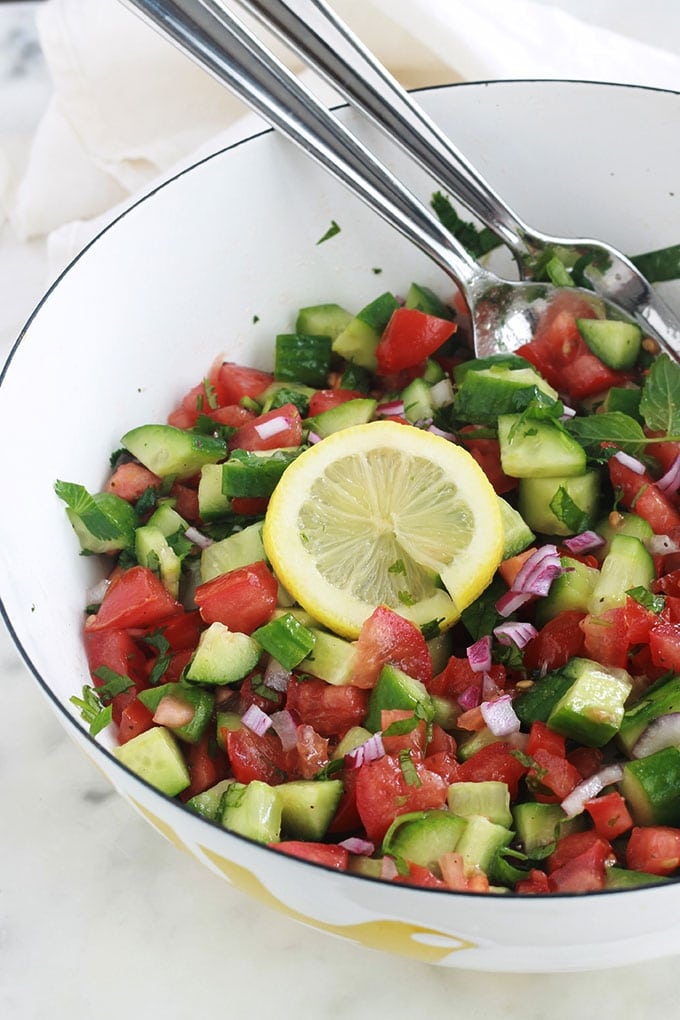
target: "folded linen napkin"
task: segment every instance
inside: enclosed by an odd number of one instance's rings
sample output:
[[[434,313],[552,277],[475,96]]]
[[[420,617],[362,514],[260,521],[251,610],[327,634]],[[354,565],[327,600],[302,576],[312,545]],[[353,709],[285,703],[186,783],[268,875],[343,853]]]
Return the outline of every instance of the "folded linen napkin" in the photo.
[[[59,271],[107,222],[161,180],[201,157],[259,129],[263,122],[117,0],[46,0],[38,15],[41,42],[54,87],[53,96],[33,140],[27,163],[14,190],[6,186],[5,201],[15,232],[23,238],[47,235],[50,277]],[[406,86],[449,81],[530,77],[605,80],[680,89],[680,56],[580,21],[561,9],[531,0],[362,0],[330,0],[336,9]],[[335,98],[331,90],[289,58],[288,62],[329,103]]]

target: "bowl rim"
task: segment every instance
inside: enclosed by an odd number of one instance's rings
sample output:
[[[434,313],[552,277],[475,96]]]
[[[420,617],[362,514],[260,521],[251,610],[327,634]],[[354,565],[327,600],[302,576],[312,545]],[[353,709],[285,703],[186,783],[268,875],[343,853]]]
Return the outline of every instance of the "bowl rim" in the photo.
[[[21,658],[60,719],[61,723],[73,738],[83,739],[95,749],[94,754],[104,754],[115,769],[119,769],[135,784],[196,821],[224,834],[225,840],[234,839],[277,856],[287,866],[313,868],[341,876],[343,880],[352,879],[398,890],[394,895],[404,899],[408,894],[434,894],[479,899],[479,894],[475,892],[440,889],[405,883],[389,883],[378,877],[337,870],[327,865],[283,853],[267,845],[227,829],[189,809],[174,797],[170,797],[132,771],[90,733],[66,707],[35,665],[14,628],[4,600],[0,591],[0,615]],[[61,281],[100,239],[120,221],[152,197],[198,167],[244,145],[273,134],[276,128],[265,127],[211,152],[159,181],[127,205],[99,230],[54,278],[33,308],[16,338],[0,370],[0,401],[4,383],[15,355],[26,338],[32,323]],[[638,84],[587,79],[528,78],[492,79],[437,84],[408,89],[417,95],[443,91],[467,89],[479,90],[490,86],[511,87],[533,85],[553,87],[579,86],[680,96],[680,90]],[[571,892],[536,893],[530,897],[510,891],[502,896],[494,896],[492,901],[516,904],[532,899],[540,901],[579,900],[626,895],[659,893],[680,883],[680,875],[665,882],[630,888],[595,890],[587,893]],[[332,107],[333,112],[350,110],[350,103],[341,102]]]

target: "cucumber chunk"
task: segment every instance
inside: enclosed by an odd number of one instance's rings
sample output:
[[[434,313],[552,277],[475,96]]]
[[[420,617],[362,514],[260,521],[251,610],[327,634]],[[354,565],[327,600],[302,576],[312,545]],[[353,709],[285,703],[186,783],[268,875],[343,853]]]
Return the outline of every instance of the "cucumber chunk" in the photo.
[[[297,333],[327,336],[333,341],[347,326],[351,321],[353,317],[351,313],[336,303],[326,303],[302,308],[298,312],[295,329]]]
[[[385,834],[382,846],[383,853],[407,860],[440,874],[438,862],[443,854],[455,851],[466,827],[466,821],[446,811],[434,810],[408,813],[397,817]]]
[[[262,522],[256,522],[219,541],[213,543],[203,550],[201,554],[201,579],[204,583],[224,573],[265,559],[265,553],[262,541]]]
[[[377,400],[368,398],[355,398],[328,409],[309,419],[306,423],[312,431],[322,438],[326,437],[345,428],[369,422],[373,419],[377,405]]]
[[[455,399],[456,413],[462,420],[493,425],[501,415],[519,413],[531,404],[546,406],[554,405],[559,399],[556,391],[532,368],[511,368],[502,365],[466,372]]]
[[[449,787],[447,795],[448,808],[455,815],[464,817],[475,816],[482,816],[494,823],[508,828],[512,827],[513,819],[510,807],[510,792],[506,783],[495,781],[479,781],[477,782],[454,782]]]
[[[115,757],[133,772],[163,793],[171,797],[178,795],[190,785],[191,777],[176,739],[166,727],[157,726],[140,734],[113,750]]]
[[[501,414],[498,419],[498,434],[502,467],[508,476],[520,478],[531,477],[580,476],[586,472],[586,454],[584,448],[572,437],[557,425],[550,421],[523,420],[520,414]]]
[[[377,369],[376,348],[392,314],[400,306],[397,300],[391,293],[386,292],[364,307],[333,340],[332,348],[334,352],[344,358],[372,371]]]
[[[520,479],[518,494],[518,509],[528,526],[537,533],[546,535],[567,536],[583,529],[581,521],[591,522],[596,518],[600,501],[600,479],[598,470],[591,470],[581,475],[552,477],[524,477]],[[578,527],[574,527],[555,513],[552,506],[560,494],[561,488],[580,511]]]
[[[194,683],[221,685],[233,683],[244,678],[256,666],[261,654],[261,647],[252,637],[240,632],[232,632],[222,623],[214,622],[202,633],[196,650],[184,674],[186,680]]]
[[[253,840],[264,843],[276,842],[280,840],[282,816],[282,806],[275,787],[258,780],[252,780],[246,785],[235,782],[225,792],[222,804],[221,823],[223,827]]]
[[[225,792],[234,781],[231,777],[220,781],[212,787],[193,797],[186,801],[186,806],[203,817],[213,821],[220,819],[222,802]]]
[[[557,576],[553,581],[548,595],[539,602],[536,612],[537,625],[540,627],[563,611],[578,610],[584,613],[588,612],[592,594],[599,581],[599,570],[569,556],[560,557],[565,572]]]
[[[278,785],[275,789],[281,806],[281,827],[287,837],[317,841],[324,837],[333,818],[343,792],[343,783],[339,780],[295,780]]]
[[[527,524],[522,515],[503,498],[499,496],[498,501],[504,532],[504,544],[502,558],[504,560],[516,555],[529,547],[536,537]]]
[[[618,735],[618,742],[627,754],[632,754],[634,746],[647,727],[658,718],[673,713],[680,712],[680,676],[675,675],[651,689],[625,712]]]
[[[309,673],[335,686],[340,686],[350,684],[355,660],[355,648],[352,643],[332,633],[322,630],[317,627],[310,627],[314,642],[313,648],[299,665],[300,671]]]
[[[86,553],[100,553],[115,552],[133,547],[135,540],[135,527],[138,523],[135,511],[129,503],[113,493],[98,493],[90,494],[82,485],[57,480],[55,484],[55,491],[58,497],[66,503],[66,515],[79,541],[81,550]]]
[[[641,349],[642,332],[639,326],[633,323],[603,319],[576,319],[576,324],[582,338],[593,353],[606,365],[615,370],[623,370],[631,368],[637,360]]]
[[[159,477],[175,476],[180,479],[188,478],[197,473],[206,463],[216,463],[226,458],[228,451],[226,442],[214,436],[194,433],[168,425],[158,424],[148,424],[132,429],[122,437],[121,443],[137,460]]]
[[[661,825],[680,826],[680,749],[673,747],[667,747],[647,757],[625,763],[623,770],[624,774],[621,783],[621,790],[635,823],[642,826]]]
[[[386,664],[380,672],[377,683],[371,692],[367,714],[364,723],[365,727],[374,732],[381,729],[381,710],[395,709],[414,710],[419,704],[428,718],[434,718],[435,710],[433,700],[423,683],[394,666]]]
[[[648,589],[655,576],[654,562],[652,557],[640,539],[633,536],[617,533],[611,540],[610,549],[602,564],[598,580],[593,589],[588,605],[588,612],[596,616],[611,608],[625,604],[627,590],[640,586]]]
[[[589,746],[602,747],[618,733],[624,716],[625,702],[632,689],[632,682],[622,670],[614,672],[592,660],[575,657],[564,667],[563,674],[572,678],[572,684],[550,711],[547,721],[548,726],[556,732]]]

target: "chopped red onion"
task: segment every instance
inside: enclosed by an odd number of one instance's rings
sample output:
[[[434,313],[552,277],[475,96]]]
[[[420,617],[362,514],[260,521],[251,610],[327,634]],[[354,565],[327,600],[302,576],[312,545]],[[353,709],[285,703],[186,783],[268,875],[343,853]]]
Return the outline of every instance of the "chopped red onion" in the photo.
[[[284,709],[273,713],[270,717],[272,727],[280,739],[283,750],[287,752],[297,746],[297,726],[294,718],[290,711]]]
[[[474,672],[485,672],[489,670],[492,664],[491,649],[491,637],[486,634],[466,649],[466,653],[469,665]]]
[[[102,578],[99,582],[88,589],[86,595],[86,605],[98,605],[102,602],[110,584],[111,583],[109,578]]]
[[[153,720],[157,725],[171,727],[178,727],[187,725],[193,720],[195,713],[194,707],[186,701],[172,695],[165,695],[160,701],[153,716]]]
[[[538,632],[534,626],[527,622],[515,622],[509,621],[494,628],[493,632],[501,645],[509,646],[514,643],[520,649],[524,648],[529,641],[536,637]]]
[[[644,730],[633,747],[631,753],[633,758],[642,758],[670,746],[680,747],[680,713],[672,712],[661,716],[651,722]]]
[[[488,729],[496,736],[502,737],[519,731],[521,723],[513,708],[512,699],[509,695],[505,694],[492,701],[484,701],[481,705],[481,712]]]
[[[288,429],[290,424],[285,415],[279,415],[268,420],[254,425],[253,427],[261,440],[267,440],[275,436]]]
[[[315,432],[310,430],[307,435],[307,440],[311,446],[321,441],[322,437]]]
[[[265,685],[273,690],[280,692],[286,692],[291,674],[280,662],[271,656],[264,671],[263,682]]]
[[[380,877],[383,880],[391,881],[397,878],[399,873],[396,863],[393,858],[386,856],[382,858]]]
[[[454,395],[453,387],[450,379],[446,377],[431,386],[429,395],[432,406],[436,409],[453,403]]]
[[[430,424],[427,430],[432,434],[453,442],[456,442],[456,436],[452,433],[441,429],[433,424]]]
[[[399,416],[404,414],[404,404],[402,400],[394,400],[392,401],[387,401],[378,405],[376,409],[377,414],[386,416],[395,415]]]
[[[195,545],[202,549],[208,548],[209,546],[213,544],[213,539],[205,535],[190,525],[184,532],[185,537]]]
[[[599,548],[605,544],[605,539],[596,532],[589,530],[564,540],[563,544],[570,552],[579,553],[584,553]]]
[[[568,419],[572,418],[576,416],[576,410],[568,405],[563,404],[563,411],[560,417],[562,419]]]
[[[360,767],[364,764],[378,759],[384,757],[385,751],[381,733],[377,732],[362,744],[347,753],[344,760],[346,765],[351,769],[356,769]]]
[[[643,543],[651,555],[665,555],[680,551],[680,545],[676,542],[668,535],[653,535]]]
[[[623,776],[623,769],[621,765],[613,764],[605,767],[576,786],[561,803],[562,811],[570,818],[582,813],[585,807],[585,802],[595,797],[606,786],[619,782]]]
[[[480,704],[481,698],[481,689],[476,685],[472,684],[463,691],[457,698],[458,703],[462,709],[466,711],[475,708]]]
[[[528,592],[518,592],[510,589],[496,602],[495,607],[497,611],[501,616],[506,617],[510,615],[532,598],[532,594]]]
[[[645,473],[646,469],[644,464],[638,459],[622,451],[618,451],[613,455],[613,459],[617,460],[623,465],[627,467],[636,474],[641,475]]]
[[[240,722],[258,736],[263,736],[272,725],[272,718],[253,702],[243,714]]]
[[[673,494],[677,493],[680,488],[680,454],[678,454],[669,468],[662,477],[658,479],[656,483],[657,487],[666,493]]]
[[[337,844],[346,849],[352,854],[364,856],[370,856],[375,852],[375,847],[373,843],[367,840],[356,837],[349,837]]]
[[[555,545],[547,544],[535,551],[522,565],[512,585],[511,590],[536,595],[547,595],[553,580],[563,571],[561,561]]]

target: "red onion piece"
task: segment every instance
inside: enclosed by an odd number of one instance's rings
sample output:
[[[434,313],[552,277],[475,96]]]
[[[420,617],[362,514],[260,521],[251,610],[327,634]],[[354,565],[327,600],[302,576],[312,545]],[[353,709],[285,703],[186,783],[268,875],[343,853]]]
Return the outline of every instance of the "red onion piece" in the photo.
[[[450,379],[445,377],[431,386],[429,395],[432,406],[436,409],[445,406],[449,405],[453,402],[454,396],[453,386]]]
[[[171,695],[165,695],[159,703],[153,716],[153,720],[157,725],[175,728],[189,724],[193,720],[195,712],[194,707],[182,699]]]
[[[642,733],[633,747],[631,753],[633,758],[643,758],[655,752],[670,746],[680,747],[680,713],[672,712],[661,716],[651,722]]]
[[[607,766],[575,787],[561,803],[562,810],[570,818],[582,813],[585,806],[585,802],[595,797],[606,786],[619,782],[623,776],[623,767],[617,763]]]
[[[536,595],[547,595],[553,580],[563,571],[561,561],[555,545],[547,544],[540,548],[527,559],[519,571],[512,585],[511,590]]]
[[[288,429],[290,424],[285,415],[280,415],[271,419],[254,425],[253,427],[260,439],[265,440],[269,439]]]
[[[513,622],[509,621],[496,627],[493,632],[501,645],[509,646],[513,643],[520,649],[524,648],[529,641],[536,637],[538,632],[532,624],[527,622]]]
[[[370,856],[375,852],[375,847],[373,843],[367,840],[356,837],[349,837],[337,844],[346,849],[352,854],[364,856]]]
[[[344,760],[347,767],[351,769],[356,769],[367,763],[383,757],[385,753],[381,732],[377,732],[365,742],[346,754]]]
[[[643,543],[651,555],[661,555],[661,556],[680,551],[680,545],[676,542],[668,535],[653,535]]]
[[[473,684],[472,684],[463,691],[457,698],[458,703],[462,709],[466,711],[475,708],[480,704],[481,698],[481,692],[479,687]]]
[[[185,537],[195,545],[202,549],[208,548],[209,546],[213,544],[213,539],[205,535],[190,525],[184,532]]]
[[[511,697],[507,695],[503,695],[495,700],[481,702],[481,712],[488,729],[496,736],[506,736],[512,733],[519,731],[521,723],[514,710]]]
[[[489,670],[492,664],[491,649],[491,636],[485,635],[466,649],[466,653],[469,665],[474,672],[485,672]]]
[[[456,436],[452,433],[441,429],[433,424],[428,426],[427,431],[434,435],[438,436],[452,442],[456,443]]]
[[[503,689],[499,688],[492,676],[488,672],[484,672],[482,680],[481,699],[483,701],[491,701],[501,695]]]
[[[109,578],[103,578],[96,584],[88,588],[86,595],[86,605],[98,605],[102,602],[105,595],[111,582]]]
[[[382,858],[380,878],[383,880],[391,881],[397,878],[399,873],[397,866],[393,858],[387,856]]]
[[[311,446],[321,441],[322,437],[315,432],[310,430],[307,435],[307,440]]]
[[[622,451],[618,451],[612,456],[623,465],[627,467],[636,474],[641,475],[645,473],[646,469],[644,464],[638,459]]]
[[[272,713],[270,717],[272,727],[280,739],[283,751],[289,751],[297,746],[297,726],[295,720],[290,712],[286,709]]]
[[[570,419],[576,416],[576,410],[568,405],[563,404],[563,412],[560,418],[564,420],[565,419]]]
[[[511,589],[496,602],[495,607],[497,611],[501,616],[505,617],[510,615],[532,598],[532,594],[528,592],[518,592]]]
[[[564,540],[563,545],[570,551],[576,553],[582,553],[599,548],[605,544],[605,539],[595,531],[589,530]]]
[[[291,674],[280,662],[271,656],[264,671],[263,680],[264,685],[271,689],[282,693],[287,690]]]
[[[658,479],[656,483],[657,487],[666,493],[673,494],[677,493],[680,488],[680,454],[678,454],[669,468],[662,477]]]
[[[246,709],[241,718],[241,723],[258,736],[263,736],[272,725],[272,720],[269,715],[253,703]]]
[[[390,416],[393,415],[399,416],[404,415],[404,404],[402,400],[395,400],[391,401],[387,401],[378,405],[375,412],[380,415]]]

